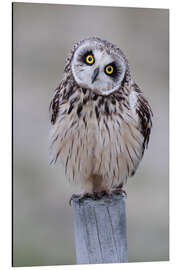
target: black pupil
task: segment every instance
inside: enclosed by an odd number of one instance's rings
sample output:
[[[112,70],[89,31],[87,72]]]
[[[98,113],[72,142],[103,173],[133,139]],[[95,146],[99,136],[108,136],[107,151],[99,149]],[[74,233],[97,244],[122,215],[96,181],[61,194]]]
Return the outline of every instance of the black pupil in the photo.
[[[88,58],[89,61],[92,61],[92,57],[90,55]]]
[[[108,67],[108,71],[111,72],[111,67]]]

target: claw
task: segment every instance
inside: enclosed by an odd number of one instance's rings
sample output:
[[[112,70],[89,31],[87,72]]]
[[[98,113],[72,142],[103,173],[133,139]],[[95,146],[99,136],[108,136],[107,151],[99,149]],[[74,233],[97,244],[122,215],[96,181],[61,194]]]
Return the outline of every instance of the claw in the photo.
[[[91,194],[87,193],[86,193],[82,195],[81,195],[79,199],[79,202],[81,202],[88,198],[91,198]]]
[[[82,195],[74,194],[72,194],[71,198],[70,196],[69,204],[71,207],[71,203],[73,199],[78,198]]]
[[[86,199],[88,198],[92,198],[92,195],[88,193],[86,193],[82,195],[78,194],[73,194],[70,199],[69,202],[70,207],[71,205],[71,203],[73,199],[78,199],[79,202],[81,202]]]
[[[97,199],[97,200],[102,198],[104,195],[102,192],[94,192],[95,199]]]
[[[124,195],[127,199],[127,195],[126,191],[121,188],[118,188],[111,193],[116,194]]]

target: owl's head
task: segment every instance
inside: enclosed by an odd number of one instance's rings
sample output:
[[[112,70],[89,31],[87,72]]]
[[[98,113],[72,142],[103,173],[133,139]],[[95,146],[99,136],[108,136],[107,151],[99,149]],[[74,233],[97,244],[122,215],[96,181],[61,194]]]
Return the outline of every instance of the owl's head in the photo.
[[[121,87],[126,75],[130,76],[129,68],[128,63],[126,58],[120,49],[114,45],[107,41],[97,38],[89,38],[79,42],[75,45],[71,60],[71,70],[74,78],[76,82],[79,86],[83,88],[87,88],[101,95],[108,95],[119,89]]]

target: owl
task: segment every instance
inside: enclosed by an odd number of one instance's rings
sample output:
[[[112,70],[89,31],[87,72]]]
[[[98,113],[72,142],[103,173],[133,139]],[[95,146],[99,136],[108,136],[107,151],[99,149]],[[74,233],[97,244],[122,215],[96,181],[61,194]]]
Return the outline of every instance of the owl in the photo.
[[[70,181],[81,186],[83,190],[80,198],[84,198],[89,196],[95,199],[100,198],[104,194],[118,193],[122,191],[123,186],[126,182],[128,177],[134,175],[143,156],[144,152],[148,145],[152,124],[152,110],[147,100],[143,97],[142,92],[136,83],[132,80],[128,61],[124,54],[118,47],[107,41],[96,37],[91,37],[82,40],[75,44],[66,60],[63,77],[59,85],[55,91],[50,104],[50,118],[51,122],[50,143],[50,163],[54,164],[59,160],[64,167],[66,175]]]

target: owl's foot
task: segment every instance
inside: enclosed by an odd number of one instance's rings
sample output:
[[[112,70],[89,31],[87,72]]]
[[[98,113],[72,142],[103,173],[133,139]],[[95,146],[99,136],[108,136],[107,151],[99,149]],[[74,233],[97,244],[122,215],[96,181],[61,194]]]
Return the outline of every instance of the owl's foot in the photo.
[[[73,199],[75,199],[80,202],[84,201],[86,199],[90,198],[94,200],[96,199],[94,194],[86,193],[82,194],[83,195],[79,194],[73,194],[70,199],[69,202],[70,207],[71,205],[71,203]]]
[[[107,196],[110,200],[112,197],[112,193],[110,192],[105,191],[102,191],[98,192],[94,192],[93,194],[95,198],[95,200],[100,199],[101,199],[105,196]]]
[[[94,200],[98,200],[102,198],[102,194],[99,192],[95,192],[91,193],[86,193],[79,198],[80,203],[81,202],[85,200],[86,199],[92,198],[90,199]]]
[[[112,197],[112,193],[105,191],[99,191],[101,192],[86,193],[80,197],[80,202],[81,202],[86,199],[89,198],[91,198],[93,200],[99,200],[103,198],[105,196],[107,196],[110,200]]]
[[[75,194],[72,195],[69,201],[69,205],[71,206],[71,203],[73,199],[77,199],[80,202],[82,202],[87,199],[91,198],[93,200],[99,200],[105,195],[109,197],[107,198],[112,198],[112,193],[109,193],[105,191],[100,192],[86,193],[85,193],[81,195]]]
[[[119,194],[122,195],[127,198],[127,194],[126,191],[121,188],[117,188],[111,192],[114,194],[118,194],[117,195]]]

